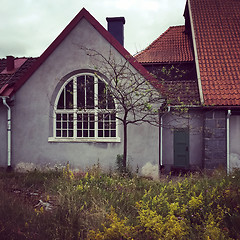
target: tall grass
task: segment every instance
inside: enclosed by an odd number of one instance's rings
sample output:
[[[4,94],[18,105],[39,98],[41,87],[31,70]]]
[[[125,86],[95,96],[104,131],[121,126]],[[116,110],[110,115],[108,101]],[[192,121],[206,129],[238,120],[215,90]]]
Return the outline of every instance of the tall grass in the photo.
[[[68,166],[62,171],[50,171],[44,172],[36,171],[25,173],[10,173],[0,172],[0,239],[108,239],[240,239],[240,226],[240,171],[236,171],[228,176],[222,171],[215,171],[212,175],[198,174],[186,176],[161,178],[161,181],[153,181],[135,176],[131,177],[105,173],[97,166],[80,173],[73,173]]]

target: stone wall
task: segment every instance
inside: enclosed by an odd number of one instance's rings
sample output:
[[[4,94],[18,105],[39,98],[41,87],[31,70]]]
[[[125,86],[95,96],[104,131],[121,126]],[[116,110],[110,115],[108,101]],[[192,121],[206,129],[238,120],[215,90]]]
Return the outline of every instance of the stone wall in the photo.
[[[207,169],[213,169],[219,167],[226,167],[226,158],[227,154],[226,145],[226,111],[222,110],[210,110],[205,113],[204,122],[204,168]]]

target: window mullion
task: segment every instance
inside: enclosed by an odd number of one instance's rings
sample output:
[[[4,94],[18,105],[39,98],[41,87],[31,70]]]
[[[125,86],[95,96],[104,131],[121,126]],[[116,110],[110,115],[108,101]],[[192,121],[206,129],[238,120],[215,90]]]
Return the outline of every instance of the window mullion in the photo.
[[[94,128],[95,133],[94,135],[96,139],[98,136],[98,79],[95,75],[94,78]]]
[[[66,109],[66,85],[63,90],[64,92],[64,103],[62,104],[64,104],[63,108]]]
[[[76,138],[77,136],[77,78],[76,75],[73,79],[73,132],[74,130],[73,134],[73,137]]]
[[[86,104],[87,100],[87,77],[85,74],[84,79],[84,96],[85,94],[84,99],[85,97],[84,102],[84,109],[86,109],[87,102]]]

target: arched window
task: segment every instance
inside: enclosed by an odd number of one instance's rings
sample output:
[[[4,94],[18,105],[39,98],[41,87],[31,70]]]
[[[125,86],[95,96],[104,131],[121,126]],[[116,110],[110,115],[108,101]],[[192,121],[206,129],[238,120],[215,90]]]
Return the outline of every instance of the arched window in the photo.
[[[56,98],[54,112],[54,138],[59,140],[63,139],[67,140],[84,141],[104,141],[108,142],[115,141],[119,141],[117,134],[117,125],[115,108],[115,104],[113,99],[108,92],[104,81],[94,74],[88,73],[82,73],[73,76],[68,79],[61,88]]]

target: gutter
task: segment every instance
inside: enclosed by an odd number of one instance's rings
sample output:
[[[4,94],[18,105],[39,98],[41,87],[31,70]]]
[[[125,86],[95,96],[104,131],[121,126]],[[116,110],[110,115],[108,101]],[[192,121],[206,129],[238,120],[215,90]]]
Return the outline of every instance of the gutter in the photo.
[[[7,139],[7,168],[9,170],[11,170],[11,109],[9,105],[7,103],[6,98],[8,97],[1,96],[2,100],[3,100],[3,104],[7,107],[8,111],[7,112],[7,122],[8,120],[7,127],[7,134],[8,132]]]
[[[159,146],[160,144],[159,148],[160,146],[160,152],[159,167],[159,173],[161,169],[161,168],[163,165],[163,141],[162,143],[163,135],[163,117],[169,113],[171,109],[171,108],[169,105],[168,108],[167,112],[163,113],[165,114],[160,115],[160,141]]]
[[[197,49],[196,38],[194,30],[192,14],[191,10],[190,1],[190,0],[187,1],[188,6],[190,19],[191,27],[192,36],[193,44],[195,59],[197,76],[199,91],[200,98],[201,104],[204,104],[204,101],[202,87],[200,73],[200,71],[198,57]]]
[[[229,176],[230,170],[230,122],[231,110],[228,110],[227,115],[227,127],[226,125],[227,129],[227,173]]]

